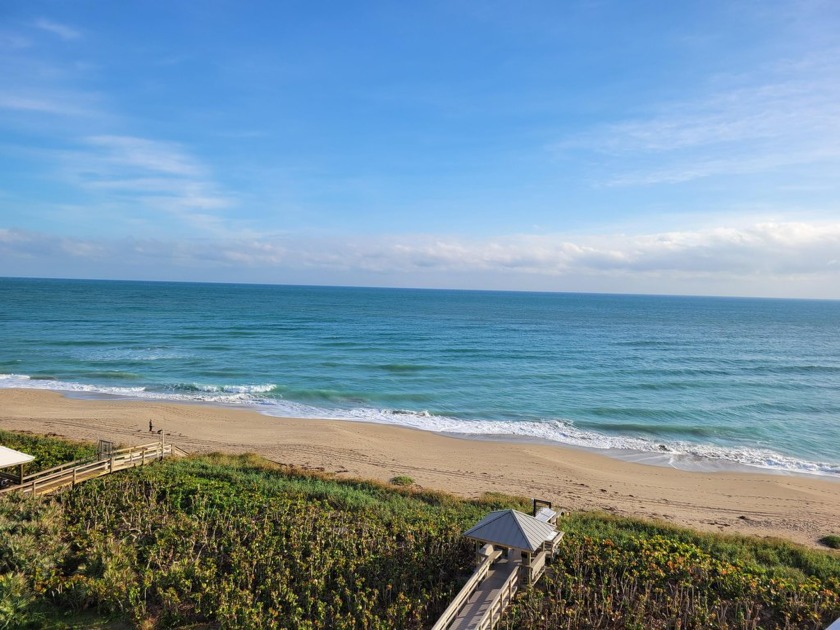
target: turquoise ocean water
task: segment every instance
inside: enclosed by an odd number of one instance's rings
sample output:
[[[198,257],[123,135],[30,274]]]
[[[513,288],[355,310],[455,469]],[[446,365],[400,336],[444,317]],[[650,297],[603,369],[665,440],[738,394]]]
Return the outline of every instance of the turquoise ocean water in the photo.
[[[270,415],[339,418],[389,423],[472,437],[531,439],[592,448],[642,460],[712,469],[727,464],[840,476],[840,302],[681,297],[447,291],[59,280],[0,279],[0,387],[44,388],[76,395],[201,402],[248,406]]]

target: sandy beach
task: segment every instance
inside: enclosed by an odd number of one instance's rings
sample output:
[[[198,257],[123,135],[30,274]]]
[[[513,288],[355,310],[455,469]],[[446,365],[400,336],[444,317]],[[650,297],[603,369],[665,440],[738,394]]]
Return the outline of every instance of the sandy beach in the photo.
[[[400,427],[353,422],[269,417],[250,410],[195,405],[109,400],[84,400],[67,398],[53,391],[0,389],[0,428],[93,441],[103,437],[129,446],[151,441],[148,425],[165,430],[170,441],[189,452],[257,453],[274,461],[333,473],[340,477],[360,477],[385,481],[397,475],[408,475],[420,486],[470,497],[493,491],[546,499],[567,510],[605,510],[616,514],[662,520],[702,530],[779,537],[812,546],[825,534],[840,533],[840,481],[825,478],[775,474],[719,472],[691,472],[623,461],[582,450],[539,444],[459,439]]]

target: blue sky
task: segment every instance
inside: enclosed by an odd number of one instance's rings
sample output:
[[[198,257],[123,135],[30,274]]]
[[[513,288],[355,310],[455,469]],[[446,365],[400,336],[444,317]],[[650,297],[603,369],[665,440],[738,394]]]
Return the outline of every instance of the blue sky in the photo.
[[[840,4],[831,1],[697,2],[311,2],[4,0],[0,10],[0,275],[362,285],[840,298]]]

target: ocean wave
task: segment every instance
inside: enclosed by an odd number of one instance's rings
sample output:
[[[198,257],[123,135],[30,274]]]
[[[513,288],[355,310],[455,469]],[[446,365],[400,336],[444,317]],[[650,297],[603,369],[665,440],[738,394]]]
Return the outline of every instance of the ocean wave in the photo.
[[[773,471],[832,476],[840,476],[840,464],[807,461],[762,448],[721,446],[705,443],[613,435],[576,427],[571,421],[559,419],[523,421],[497,420],[466,420],[421,410],[354,408],[326,408],[266,395],[277,392],[280,388],[273,384],[232,385],[180,384],[170,387],[167,391],[153,390],[143,387],[106,387],[55,380],[37,380],[21,374],[0,374],[0,388],[24,388],[50,390],[72,393],[97,394],[178,402],[202,402],[212,404],[231,404],[253,407],[270,416],[356,421],[395,425],[446,434],[484,438],[533,440],[597,450],[656,454],[663,462],[674,466],[689,465],[700,469],[717,465],[734,465]]]
[[[144,399],[179,402],[197,402],[254,405],[265,404],[259,395],[272,391],[276,386],[272,384],[248,385],[216,385],[182,384],[156,389],[140,386],[136,387],[106,386],[64,381],[55,379],[37,379],[27,375],[15,374],[0,374],[0,388],[23,388],[48,390],[71,393],[98,394]]]
[[[267,393],[275,390],[277,386],[273,384],[243,385],[221,385],[194,383],[180,383],[172,386],[171,389],[175,391],[203,393],[218,394],[258,394]]]
[[[145,392],[145,387],[109,387],[57,380],[50,378],[38,378],[17,374],[0,374],[0,388],[18,388],[37,389],[66,392],[90,393],[94,394],[98,393],[110,395],[125,396],[136,396]]]

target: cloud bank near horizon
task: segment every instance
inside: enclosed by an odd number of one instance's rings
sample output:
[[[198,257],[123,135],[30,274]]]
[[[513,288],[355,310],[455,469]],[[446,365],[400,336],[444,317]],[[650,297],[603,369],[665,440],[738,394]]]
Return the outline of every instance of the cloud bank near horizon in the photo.
[[[762,222],[735,227],[722,226],[696,230],[640,234],[550,235],[525,234],[487,238],[469,238],[442,235],[334,236],[279,234],[272,236],[245,235],[223,239],[80,239],[12,229],[0,229],[0,262],[7,275],[36,276],[44,274],[43,260],[53,261],[52,267],[75,271],[75,276],[99,278],[161,279],[156,270],[168,269],[169,277],[205,281],[305,282],[309,272],[328,272],[351,283],[387,285],[395,278],[425,277],[432,282],[420,285],[462,289],[461,280],[469,279],[483,289],[582,290],[577,281],[584,278],[597,291],[681,293],[687,285],[701,293],[755,296],[785,296],[792,285],[801,287],[794,296],[840,298],[840,223]],[[815,293],[813,286],[838,286],[832,295]],[[773,288],[785,285],[785,292]]]

